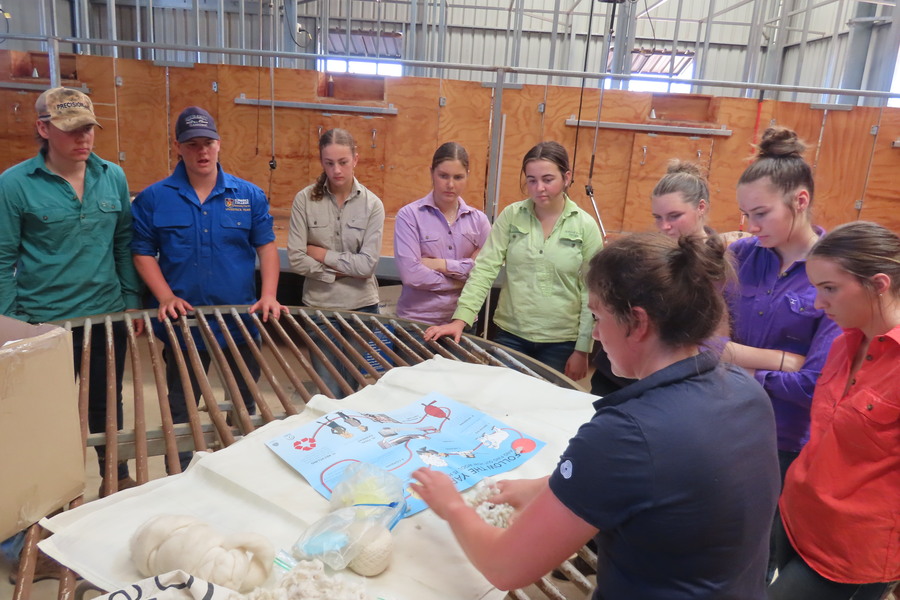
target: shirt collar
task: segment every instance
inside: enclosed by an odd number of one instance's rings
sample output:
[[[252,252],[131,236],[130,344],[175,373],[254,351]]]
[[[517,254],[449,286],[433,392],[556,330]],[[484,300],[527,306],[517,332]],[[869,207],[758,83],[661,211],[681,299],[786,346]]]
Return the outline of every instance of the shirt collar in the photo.
[[[844,329],[843,334],[847,336],[852,346],[857,346],[862,340],[864,336],[863,332],[859,329],[854,328],[852,329]],[[883,338],[889,338],[899,345],[900,345],[900,326],[898,326],[885,333],[876,336],[876,339]]]
[[[188,190],[193,190],[183,161],[179,160],[173,172],[165,181],[165,185],[185,193]],[[210,194],[210,197],[214,196],[223,191],[234,191],[236,187],[233,182],[233,177],[224,172],[220,163],[217,166],[217,178],[215,186]]]
[[[422,207],[429,207],[439,212],[441,211],[435,203],[432,190],[423,200]],[[461,196],[457,196],[458,203],[457,216],[458,217],[463,214],[470,212],[472,210],[465,202]]]
[[[354,176],[353,183],[350,193],[347,198],[345,202],[350,200],[361,194],[362,190],[362,186]],[[324,189],[333,200],[334,195],[329,188],[327,178],[324,185]]]
[[[564,193],[565,203],[562,212],[560,216],[563,217],[569,216],[577,212],[579,209],[576,203],[570,199],[568,195]],[[534,203],[533,199],[529,197],[522,202],[519,207],[519,211],[529,211],[533,213],[534,209]]]
[[[718,357],[712,350],[707,350],[696,355],[679,361],[604,397],[592,403],[596,411],[602,408],[616,406],[637,397],[654,388],[663,387],[714,370],[719,363]]]
[[[57,175],[46,165],[46,152],[42,150],[32,160],[33,164],[27,174],[33,175],[41,171],[53,175]],[[99,157],[95,153],[91,152],[86,162],[86,171],[95,172],[99,170],[104,170],[108,168],[108,164]]]

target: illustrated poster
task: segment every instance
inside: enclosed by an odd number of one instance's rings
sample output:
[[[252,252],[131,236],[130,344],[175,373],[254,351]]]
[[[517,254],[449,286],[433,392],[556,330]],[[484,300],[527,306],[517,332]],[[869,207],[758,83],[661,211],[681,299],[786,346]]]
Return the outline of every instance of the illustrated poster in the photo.
[[[405,489],[409,516],[428,506],[412,493],[408,485],[413,471],[424,466],[445,472],[452,478],[460,491],[467,489],[485,477],[499,474],[513,469],[535,455],[546,444],[481,412],[437,393],[432,393],[406,407],[388,412],[368,412],[345,410],[328,413],[312,422],[266,442],[267,446],[299,473],[320,493],[327,498],[342,478],[343,470],[353,462],[369,462],[395,474],[406,483]]]

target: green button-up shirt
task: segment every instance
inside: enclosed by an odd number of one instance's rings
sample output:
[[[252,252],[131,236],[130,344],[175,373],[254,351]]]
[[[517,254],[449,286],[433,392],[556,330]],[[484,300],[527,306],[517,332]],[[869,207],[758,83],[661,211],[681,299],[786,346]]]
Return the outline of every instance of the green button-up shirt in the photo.
[[[43,152],[37,156],[12,167],[0,175],[0,314],[35,323],[140,308],[140,280],[133,266],[130,249],[132,233],[129,193],[124,173],[120,167],[91,154],[87,161],[83,197],[80,202],[71,184],[47,168]]]
[[[564,208],[549,237],[545,239],[541,223],[534,214],[533,201],[528,199],[509,205],[498,217],[463,290],[453,317],[472,324],[502,266],[506,264],[506,283],[501,291],[493,322],[508,332],[536,343],[576,341],[576,350],[589,351],[591,346],[592,316],[587,306],[588,294],[584,280],[584,273],[588,262],[602,247],[602,239],[597,222],[567,197]]]

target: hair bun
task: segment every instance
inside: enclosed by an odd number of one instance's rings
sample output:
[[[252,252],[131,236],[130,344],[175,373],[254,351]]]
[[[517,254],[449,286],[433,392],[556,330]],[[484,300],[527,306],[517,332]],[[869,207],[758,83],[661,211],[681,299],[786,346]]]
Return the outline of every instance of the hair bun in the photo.
[[[782,127],[771,127],[766,129],[758,146],[757,154],[757,158],[801,158],[807,146],[798,136],[795,131]]]
[[[700,166],[694,163],[674,159],[669,162],[666,174],[680,174],[682,173],[694,176],[703,180],[704,175]]]

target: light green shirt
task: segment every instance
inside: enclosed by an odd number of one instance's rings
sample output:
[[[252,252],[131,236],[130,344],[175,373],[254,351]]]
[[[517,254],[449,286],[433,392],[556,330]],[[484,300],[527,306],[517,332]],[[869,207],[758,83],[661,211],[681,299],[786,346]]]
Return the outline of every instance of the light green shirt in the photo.
[[[0,314],[35,323],[140,308],[140,281],[132,262],[130,246],[132,231],[129,193],[124,173],[120,167],[91,154],[87,161],[82,202],[67,181],[47,168],[43,153],[12,167],[0,175]]]
[[[545,239],[541,224],[534,213],[532,200],[528,199],[512,204],[502,211],[497,219],[463,290],[453,317],[472,324],[502,266],[506,264],[506,284],[501,290],[494,321],[498,326],[512,334],[537,343],[576,341],[576,350],[589,352],[591,345],[592,316],[587,306],[588,294],[584,279],[588,262],[602,247],[602,239],[597,222],[566,196],[564,209],[549,237]]]

